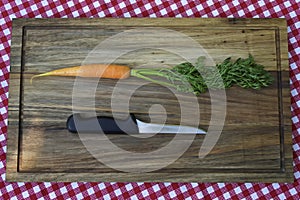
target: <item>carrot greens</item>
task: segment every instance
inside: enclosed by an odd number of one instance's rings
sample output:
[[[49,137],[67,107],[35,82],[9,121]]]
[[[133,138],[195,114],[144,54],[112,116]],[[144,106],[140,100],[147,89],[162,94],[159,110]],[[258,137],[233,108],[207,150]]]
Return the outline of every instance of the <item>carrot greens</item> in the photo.
[[[214,67],[204,66],[204,57],[199,57],[195,64],[188,62],[182,63],[177,65],[172,68],[167,68],[131,69],[131,76],[133,76],[166,86],[173,87],[177,90],[183,92],[192,92],[197,95],[206,92],[210,88],[215,89],[228,88],[234,85],[237,85],[244,88],[260,89],[262,87],[266,87],[272,83],[273,79],[269,72],[265,71],[263,66],[255,62],[253,56],[249,55],[249,57],[245,59],[240,58],[233,62],[230,58],[225,59],[222,63],[218,64]],[[153,78],[155,76],[163,77],[165,80],[160,80]]]

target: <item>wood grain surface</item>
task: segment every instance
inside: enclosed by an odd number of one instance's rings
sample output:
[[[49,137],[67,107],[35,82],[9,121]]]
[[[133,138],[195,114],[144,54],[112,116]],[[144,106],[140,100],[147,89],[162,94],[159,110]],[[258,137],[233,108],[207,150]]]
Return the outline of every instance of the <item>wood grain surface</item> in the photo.
[[[288,61],[286,23],[284,19],[175,19],[171,18],[159,19],[108,19],[17,19],[13,21],[9,94],[9,119],[7,165],[7,181],[162,181],[183,182],[192,181],[201,182],[205,181],[214,182],[293,182],[290,107],[289,69]],[[118,171],[103,164],[93,157],[83,144],[78,135],[69,133],[66,128],[66,119],[72,114],[73,110],[85,112],[95,110],[99,115],[110,116],[112,111],[111,105],[113,91],[118,81],[105,79],[98,80],[95,92],[95,105],[72,106],[73,89],[76,78],[70,77],[47,77],[35,78],[32,85],[29,80],[33,75],[64,67],[80,65],[97,45],[108,38],[128,30],[146,27],[160,27],[183,33],[202,45],[214,62],[219,63],[228,57],[237,58],[252,55],[258,63],[264,65],[274,78],[272,85],[261,90],[243,89],[236,86],[226,90],[226,117],[223,130],[216,145],[205,158],[199,159],[198,154],[205,135],[197,135],[188,150],[177,160],[164,168],[149,173],[127,173]],[[185,103],[184,112],[195,113],[194,106],[188,104],[194,99],[193,95],[182,93],[175,94],[167,88],[132,77],[121,82],[122,92],[118,96],[117,116],[121,118],[128,112],[135,113],[137,118],[150,123],[149,110],[154,105],[162,105],[164,109],[155,111],[152,115],[160,123],[167,113],[167,123],[180,124],[182,112],[178,97]],[[182,56],[160,49],[145,49],[131,51],[117,58],[114,63],[127,65],[132,68],[143,67],[172,66],[186,60]],[[127,135],[113,135],[107,136],[114,144],[127,151],[141,153],[154,151],[166,146],[175,136],[159,134],[149,138],[137,138]],[[212,115],[210,92],[197,96],[200,116],[200,128],[208,129],[209,125],[218,126],[219,124],[210,124]],[[149,38],[149,43],[158,38],[168,40],[168,36],[158,33]],[[128,109],[125,102],[132,88],[143,84],[130,97]],[[152,161],[148,158],[144,160],[154,165],[165,157],[161,157]],[[84,99],[91,92],[83,91],[77,97]],[[123,159],[119,155],[111,154],[111,159]],[[93,84],[95,79],[85,79],[86,84]],[[187,47],[178,40],[178,47]],[[185,125],[191,125],[194,121],[185,121]],[[134,45],[139,45],[139,37]],[[128,165],[128,169],[137,167]]]

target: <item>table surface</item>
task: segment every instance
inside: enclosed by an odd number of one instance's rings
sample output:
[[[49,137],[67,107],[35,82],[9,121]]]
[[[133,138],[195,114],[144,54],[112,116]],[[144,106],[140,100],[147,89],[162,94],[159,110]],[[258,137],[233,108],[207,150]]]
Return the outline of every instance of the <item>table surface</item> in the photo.
[[[42,2],[32,3],[0,1],[0,41],[0,69],[0,128],[0,195],[5,199],[34,199],[38,198],[45,199],[80,199],[113,198],[118,199],[122,198],[141,199],[168,199],[172,198],[183,199],[199,199],[203,198],[218,199],[271,199],[300,199],[300,185],[300,163],[299,159],[300,151],[300,93],[299,83],[300,77],[299,67],[300,63],[300,1],[285,1],[280,3],[264,1],[254,4],[242,1],[226,2],[211,1],[200,4],[197,0],[190,3],[186,1],[158,1],[116,2],[102,1],[90,3],[80,2]],[[11,27],[13,18],[74,18],[76,17],[191,17],[226,17],[271,18],[286,18],[288,25],[289,51],[291,90],[291,100],[293,139],[294,173],[295,180],[294,184],[262,183],[169,183],[105,183],[101,182],[97,183],[32,183],[5,183],[7,125],[8,91],[9,79],[10,57]]]

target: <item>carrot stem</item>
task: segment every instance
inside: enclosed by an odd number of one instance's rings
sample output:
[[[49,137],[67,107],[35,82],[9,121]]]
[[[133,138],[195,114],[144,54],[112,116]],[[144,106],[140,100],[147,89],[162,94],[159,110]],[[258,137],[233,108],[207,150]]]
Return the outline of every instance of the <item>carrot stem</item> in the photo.
[[[140,71],[144,71],[145,70],[136,69],[132,69],[130,75],[139,78],[150,81],[151,82],[166,86],[175,87],[174,84],[166,82],[153,79],[149,77],[143,75],[144,73]],[[164,76],[158,73],[157,72],[157,71],[148,70],[145,74],[149,75],[160,76]]]

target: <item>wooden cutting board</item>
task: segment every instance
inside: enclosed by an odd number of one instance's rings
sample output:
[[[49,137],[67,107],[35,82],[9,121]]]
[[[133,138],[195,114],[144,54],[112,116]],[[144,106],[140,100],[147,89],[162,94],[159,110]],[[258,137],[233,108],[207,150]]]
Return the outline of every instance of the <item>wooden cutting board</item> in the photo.
[[[290,105],[289,71],[286,21],[282,19],[179,19],[172,18],[156,19],[106,19],[14,19],[12,32],[11,65],[9,92],[9,112],[7,166],[7,181],[148,181],[197,182],[293,182]],[[79,65],[87,58],[95,56],[90,54],[102,41],[129,30],[145,30],[157,28],[163,28],[183,34],[200,44],[215,63],[219,63],[228,57],[235,59],[240,57],[245,58],[252,54],[257,63],[264,65],[274,78],[273,84],[260,90],[244,89],[235,86],[226,90],[226,117],[221,134],[212,150],[203,158],[199,158],[199,150],[205,139],[205,135],[197,135],[188,149],[176,160],[169,165],[151,172],[133,173],[122,172],[105,165],[94,157],[87,149],[78,135],[68,132],[66,128],[66,120],[72,113],[72,94],[76,78],[69,77],[45,77],[35,79],[31,85],[29,80],[33,75],[60,68]],[[122,113],[131,112],[139,119],[149,123],[149,110],[154,105],[165,109],[157,109],[152,113],[159,122],[167,114],[167,123],[174,124],[180,123],[182,113],[178,99],[168,88],[132,77],[122,81],[124,89],[120,96],[120,100],[127,95],[131,87],[142,84],[131,96],[127,110],[122,107],[116,111],[122,118]],[[149,67],[174,65],[186,60],[180,56],[163,49],[147,48],[137,49],[115,58],[115,63],[128,65],[133,68],[143,65]],[[174,135],[165,135],[159,134],[149,138],[137,138],[127,135],[109,135],[110,141],[128,152],[149,153],[166,146],[174,139]],[[108,79],[101,79],[95,91],[95,105],[85,105],[75,108],[84,112],[94,108],[98,115],[111,115],[112,92],[117,81]],[[212,115],[210,92],[197,96],[200,116],[200,127],[205,129],[209,127]],[[154,40],[170,40],[169,36],[157,31],[146,42]],[[179,95],[187,105],[194,98],[183,93]],[[137,46],[146,40],[138,36],[135,42],[129,45]],[[195,113],[191,105],[185,107],[185,112]],[[122,159],[120,155],[111,153],[111,159]],[[185,45],[175,38],[174,43],[178,43],[178,47]],[[141,165],[149,161],[145,158],[140,161]],[[160,163],[159,159],[153,159],[152,164]],[[84,99],[85,91],[80,94]],[[211,126],[219,126],[218,122]],[[137,168],[129,164],[129,168]],[[124,48],[121,44],[118,48]],[[191,48],[191,53],[195,50]]]

